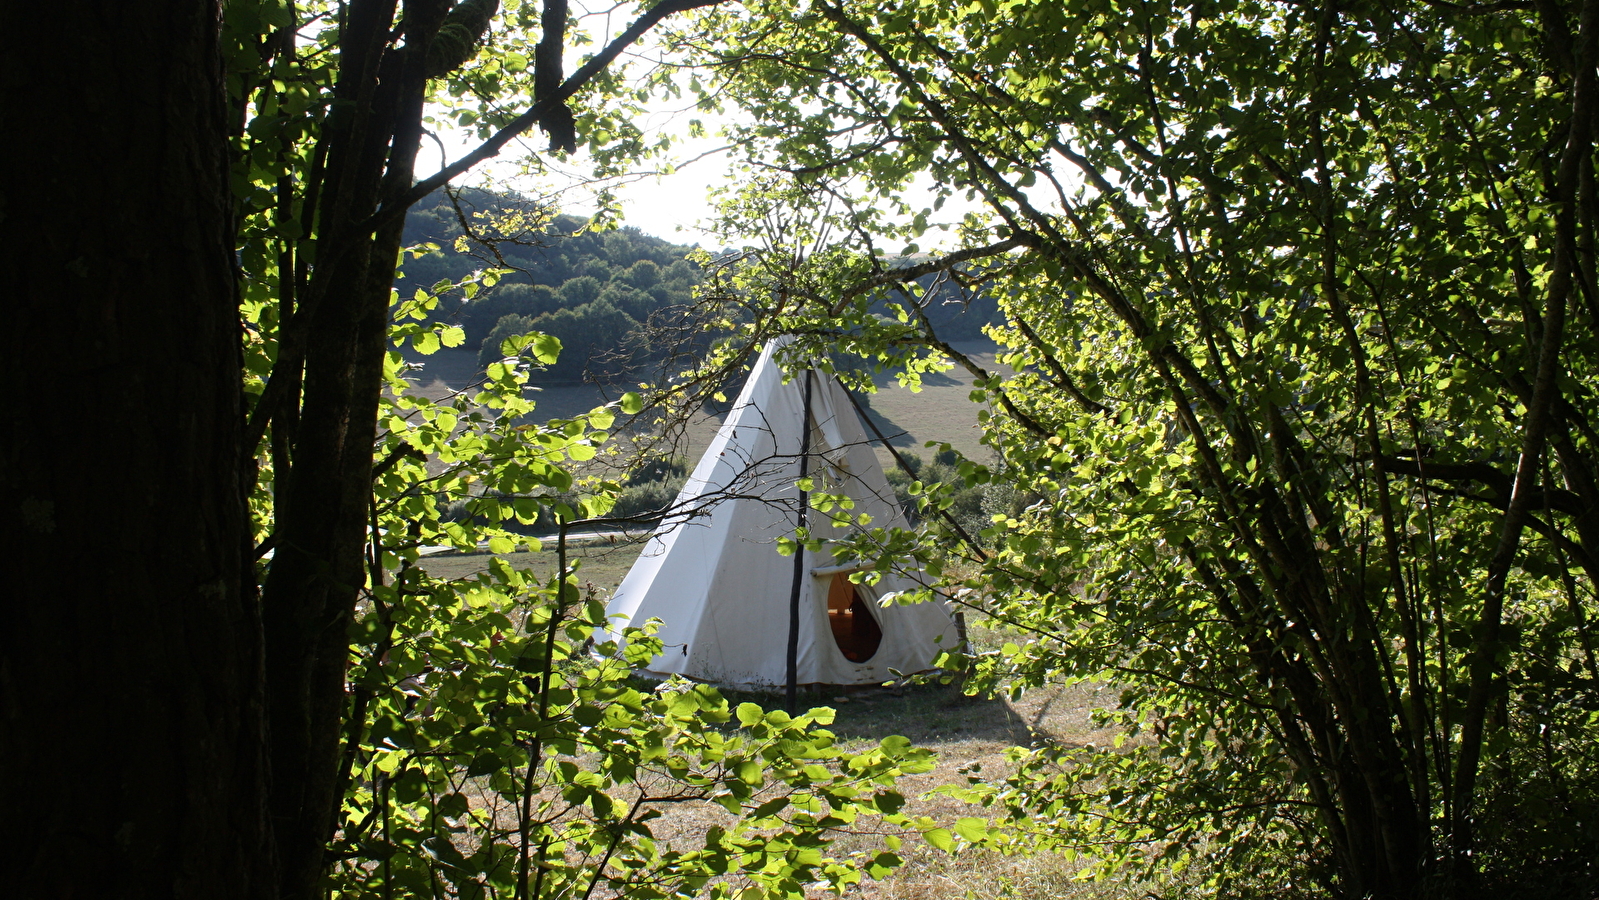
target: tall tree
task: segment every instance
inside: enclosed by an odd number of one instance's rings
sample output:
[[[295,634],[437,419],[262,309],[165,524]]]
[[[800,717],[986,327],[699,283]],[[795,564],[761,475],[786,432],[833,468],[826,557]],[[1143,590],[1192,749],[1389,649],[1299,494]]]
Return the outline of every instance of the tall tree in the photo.
[[[4,381],[14,398],[4,445],[4,627],[0,629],[0,803],[0,839],[8,848],[4,893],[22,897],[272,896],[272,840],[266,817],[260,613],[250,581],[239,332],[225,96],[216,1],[173,0],[138,4],[4,4],[0,57],[0,120],[9,138],[0,151],[11,177],[0,191],[0,267],[7,273]]]

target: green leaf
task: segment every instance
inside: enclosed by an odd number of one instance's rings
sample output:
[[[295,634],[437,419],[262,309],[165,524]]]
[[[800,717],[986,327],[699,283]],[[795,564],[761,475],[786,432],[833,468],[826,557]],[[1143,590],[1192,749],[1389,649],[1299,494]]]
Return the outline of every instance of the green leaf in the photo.
[[[903,864],[903,859],[895,854],[887,852],[880,852],[867,863],[867,873],[874,879],[880,880],[889,876]]]
[[[562,343],[559,338],[548,334],[538,334],[533,338],[532,346],[535,357],[538,361],[547,365],[554,365],[562,349]]]
[[[763,767],[759,761],[750,759],[740,762],[736,768],[736,775],[742,781],[753,786],[758,786],[764,782]]]
[[[790,806],[790,798],[786,796],[778,796],[761,804],[751,811],[749,815],[754,819],[761,819],[773,816]]]
[[[737,718],[741,725],[747,728],[756,725],[764,719],[764,710],[757,704],[750,702],[739,703],[736,709]]]
[[[965,817],[960,819],[955,823],[954,830],[957,835],[971,843],[979,843],[988,837],[988,824],[986,820],[974,817]]]

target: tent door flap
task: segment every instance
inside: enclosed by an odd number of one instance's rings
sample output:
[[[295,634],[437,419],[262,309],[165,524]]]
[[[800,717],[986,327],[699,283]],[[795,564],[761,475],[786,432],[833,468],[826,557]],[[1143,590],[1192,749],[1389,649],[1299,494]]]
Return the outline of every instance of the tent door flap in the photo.
[[[835,573],[829,581],[828,600],[828,621],[834,641],[843,655],[852,662],[863,663],[872,658],[880,647],[882,639],[881,627],[855,584],[850,581],[847,573]]]

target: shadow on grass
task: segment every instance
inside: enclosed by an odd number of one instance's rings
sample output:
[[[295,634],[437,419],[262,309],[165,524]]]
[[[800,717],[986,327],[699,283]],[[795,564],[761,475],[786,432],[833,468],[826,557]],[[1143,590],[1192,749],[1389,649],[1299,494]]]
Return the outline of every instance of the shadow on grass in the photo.
[[[971,741],[992,742],[1007,745],[1029,745],[1032,729],[1003,699],[965,696],[957,685],[908,685],[898,693],[883,688],[804,685],[799,689],[798,706],[801,712],[818,706],[835,709],[835,722],[827,728],[842,742],[876,742],[893,735],[903,736],[918,745]],[[784,706],[783,693],[755,693],[723,690],[723,695],[733,704],[749,701],[770,710]]]
[[[867,415],[880,432],[887,437],[889,442],[892,446],[906,448],[919,446],[908,431],[903,427],[878,410],[868,405],[863,405]],[[872,442],[876,444],[875,437]]]
[[[956,387],[970,384],[969,379],[965,380],[960,379],[943,372],[923,372],[920,376],[920,380],[923,387]],[[893,390],[899,387],[898,374],[896,370],[885,370],[870,373],[872,380],[878,391]]]

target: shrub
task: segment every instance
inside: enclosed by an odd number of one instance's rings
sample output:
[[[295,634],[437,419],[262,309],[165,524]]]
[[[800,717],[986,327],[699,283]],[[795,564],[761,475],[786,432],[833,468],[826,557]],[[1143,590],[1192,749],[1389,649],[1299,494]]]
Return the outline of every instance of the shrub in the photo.
[[[675,500],[687,479],[682,476],[660,481],[631,484],[622,491],[610,513],[613,516],[637,516],[662,511]],[[649,522],[659,521],[659,515],[649,516]]]
[[[625,487],[676,479],[680,481],[685,478],[689,470],[689,464],[686,457],[680,455],[647,457],[631,471],[624,482]]]

